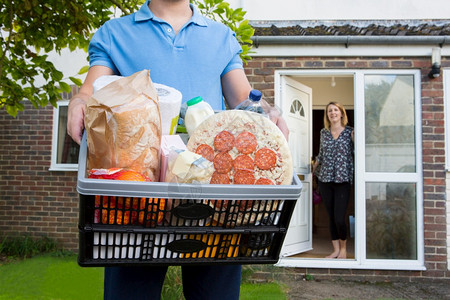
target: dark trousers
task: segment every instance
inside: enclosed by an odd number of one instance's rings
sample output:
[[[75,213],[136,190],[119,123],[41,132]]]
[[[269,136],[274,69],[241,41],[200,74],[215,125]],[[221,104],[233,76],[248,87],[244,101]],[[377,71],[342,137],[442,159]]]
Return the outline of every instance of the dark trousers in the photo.
[[[222,299],[225,300],[239,300],[241,273],[241,265],[221,265],[213,266],[207,265],[205,266],[182,266],[182,272],[183,292],[186,300],[210,300]],[[104,299],[119,299],[123,300],[130,299],[134,300],[145,299],[160,299],[163,284],[168,267],[137,267],[109,267],[105,268],[104,288]]]
[[[346,214],[349,200],[351,184],[347,182],[343,183],[325,182],[321,182],[319,181],[318,185],[321,196],[328,213],[329,217],[329,227],[332,240],[346,240],[347,236],[347,229],[345,219]]]

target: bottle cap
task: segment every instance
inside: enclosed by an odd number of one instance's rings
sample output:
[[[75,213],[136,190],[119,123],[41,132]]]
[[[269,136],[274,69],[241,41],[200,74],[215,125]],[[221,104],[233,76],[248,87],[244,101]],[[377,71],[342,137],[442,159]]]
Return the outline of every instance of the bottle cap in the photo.
[[[197,96],[197,97],[191,99],[186,102],[187,106],[191,106],[200,102],[204,100],[202,98],[201,96]]]
[[[253,100],[254,101],[259,101],[261,99],[262,95],[262,93],[258,90],[255,89],[251,90],[251,91],[249,95],[249,99]]]

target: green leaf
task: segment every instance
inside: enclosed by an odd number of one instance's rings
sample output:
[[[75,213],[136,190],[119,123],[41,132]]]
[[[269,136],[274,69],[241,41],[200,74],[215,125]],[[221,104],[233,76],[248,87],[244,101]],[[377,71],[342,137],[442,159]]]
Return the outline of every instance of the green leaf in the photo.
[[[18,110],[16,106],[6,105],[6,107],[5,108],[8,114],[15,118],[17,116]]]
[[[89,68],[89,66],[84,66],[79,70],[78,74],[81,75],[88,72]]]
[[[69,78],[73,83],[79,87],[81,87],[82,83],[83,82],[79,79],[74,77],[69,77]]]
[[[221,8],[225,10],[228,9],[230,9],[229,5],[230,4],[226,2],[222,2],[216,5],[218,8]]]
[[[66,83],[61,81],[62,82],[59,82],[61,88],[64,92],[69,93],[71,92],[71,88],[69,84]]]
[[[62,80],[63,76],[63,73],[59,71],[55,70],[54,70],[52,74],[52,78],[56,81],[58,81]],[[49,68],[53,67],[53,64],[52,66],[48,66]]]

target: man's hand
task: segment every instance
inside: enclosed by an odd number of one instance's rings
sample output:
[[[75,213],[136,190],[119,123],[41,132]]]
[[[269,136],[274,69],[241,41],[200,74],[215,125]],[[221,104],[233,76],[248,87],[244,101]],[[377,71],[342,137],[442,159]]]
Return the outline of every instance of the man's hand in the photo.
[[[281,131],[285,137],[288,142],[289,134],[289,130],[286,122],[282,117],[280,112],[277,108],[273,107],[272,106],[270,110],[268,113],[266,112],[272,122],[274,122]]]
[[[69,104],[67,122],[67,132],[72,138],[76,143],[80,144],[84,128],[84,118],[86,105],[86,101],[81,98],[72,98]]]
[[[92,66],[89,70],[87,75],[85,81],[80,89],[78,94],[74,95],[70,101],[68,109],[67,126],[67,132],[76,143],[80,144],[84,128],[84,120],[85,114],[86,104],[93,92],[93,84],[95,80],[101,76],[106,75],[114,75],[112,69],[102,66]]]

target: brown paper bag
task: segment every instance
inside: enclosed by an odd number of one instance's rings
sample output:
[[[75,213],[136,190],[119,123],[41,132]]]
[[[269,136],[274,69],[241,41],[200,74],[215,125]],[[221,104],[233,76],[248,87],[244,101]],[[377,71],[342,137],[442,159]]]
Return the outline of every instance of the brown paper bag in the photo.
[[[153,181],[159,181],[159,169],[161,134],[161,121],[157,93],[150,78],[150,70],[144,70],[127,77],[122,78],[111,83],[94,93],[87,103],[85,114],[85,126],[87,134],[88,156],[88,168],[111,168],[116,167],[130,169],[147,176]]]

